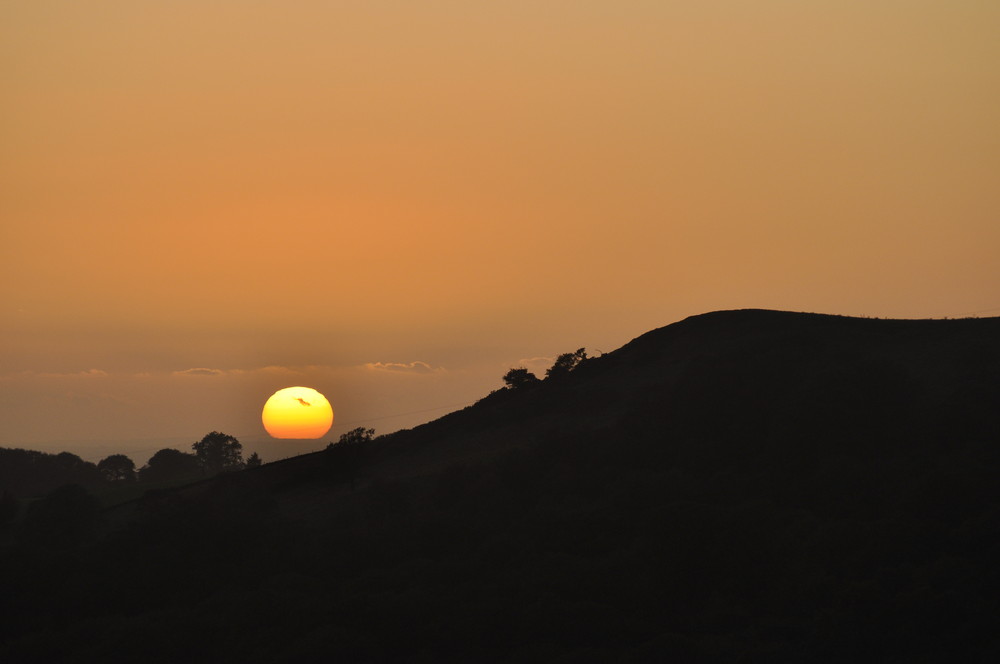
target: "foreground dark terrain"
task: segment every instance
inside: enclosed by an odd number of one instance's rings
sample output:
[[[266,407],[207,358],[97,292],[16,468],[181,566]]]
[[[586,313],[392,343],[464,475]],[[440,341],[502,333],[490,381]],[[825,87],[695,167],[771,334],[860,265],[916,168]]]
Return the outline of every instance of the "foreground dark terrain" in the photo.
[[[0,554],[0,661],[262,661],[879,662],[1000,662],[1000,319],[893,321],[750,310],[706,314],[648,333],[615,352],[583,362],[567,374],[493,393],[475,405],[413,430],[157,492],[112,508],[67,510],[34,528],[9,525]]]

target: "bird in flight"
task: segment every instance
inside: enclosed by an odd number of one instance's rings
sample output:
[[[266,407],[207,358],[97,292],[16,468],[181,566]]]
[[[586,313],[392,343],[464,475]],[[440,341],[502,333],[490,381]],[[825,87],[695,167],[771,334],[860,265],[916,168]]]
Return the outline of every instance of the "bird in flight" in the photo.
[[[305,406],[312,406],[310,405],[312,404],[300,397],[295,397],[296,402],[297,401],[301,404]]]

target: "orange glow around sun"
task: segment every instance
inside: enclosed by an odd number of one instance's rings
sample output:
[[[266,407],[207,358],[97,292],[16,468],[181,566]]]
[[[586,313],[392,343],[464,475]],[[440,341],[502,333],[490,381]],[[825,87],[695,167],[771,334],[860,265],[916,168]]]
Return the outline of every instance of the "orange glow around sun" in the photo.
[[[323,394],[309,387],[295,386],[278,390],[265,403],[262,413],[262,420],[264,427],[273,438],[284,439],[313,439],[322,437],[328,432],[332,425],[334,415],[330,404]]]

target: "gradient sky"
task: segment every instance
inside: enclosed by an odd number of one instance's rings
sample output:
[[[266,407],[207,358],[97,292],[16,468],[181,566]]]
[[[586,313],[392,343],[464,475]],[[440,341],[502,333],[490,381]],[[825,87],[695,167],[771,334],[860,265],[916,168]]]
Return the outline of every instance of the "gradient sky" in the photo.
[[[235,435],[268,460],[326,443],[267,445],[258,414],[269,394],[283,386],[306,384],[326,394],[337,413],[330,440],[350,426],[374,426],[380,433],[426,421],[497,389],[505,369],[523,363],[542,371],[554,355],[582,346],[610,351],[647,330],[709,310],[755,307],[888,317],[936,317],[1000,313],[1000,4],[978,0],[776,0],[497,2],[65,1],[1,0],[0,25],[0,446],[73,451],[89,459],[124,451],[140,463],[167,444],[185,448],[212,429]]]

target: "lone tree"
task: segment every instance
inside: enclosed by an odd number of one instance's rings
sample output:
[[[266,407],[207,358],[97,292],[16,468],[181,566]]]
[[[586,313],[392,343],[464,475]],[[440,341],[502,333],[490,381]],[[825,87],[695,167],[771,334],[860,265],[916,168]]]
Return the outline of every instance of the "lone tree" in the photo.
[[[587,359],[585,348],[580,348],[574,352],[562,354],[558,356],[554,364],[546,372],[546,378],[560,377],[566,375],[575,369],[582,362]]]
[[[55,455],[53,459],[55,468],[53,473],[59,484],[79,484],[83,486],[92,488],[102,484],[102,475],[95,464],[84,460],[77,455],[67,452],[62,452]]]
[[[511,389],[520,389],[531,386],[540,382],[536,375],[523,367],[511,368],[502,378],[506,386]]]
[[[98,470],[101,472],[106,481],[113,483],[134,481],[136,477],[136,471],[134,462],[128,457],[122,454],[113,454],[101,460],[97,465]]]
[[[211,473],[215,473],[239,470],[245,466],[242,457],[242,444],[234,437],[220,432],[214,431],[205,436],[202,440],[193,444],[192,448],[206,470]]]
[[[258,454],[254,451],[247,459],[245,465],[246,469],[255,468],[261,466],[262,462]]]

